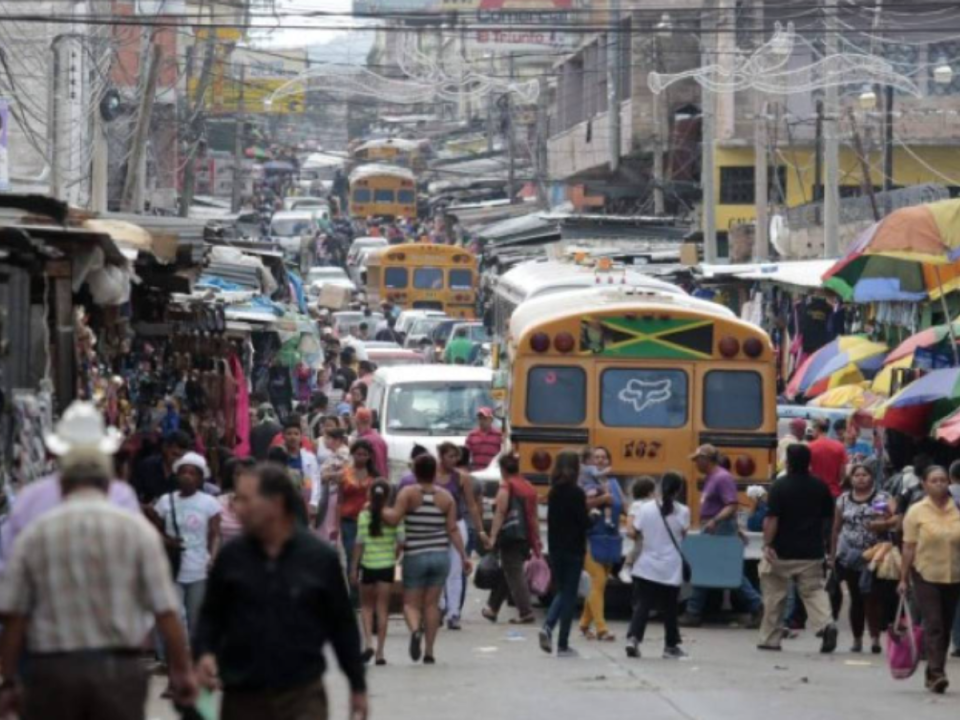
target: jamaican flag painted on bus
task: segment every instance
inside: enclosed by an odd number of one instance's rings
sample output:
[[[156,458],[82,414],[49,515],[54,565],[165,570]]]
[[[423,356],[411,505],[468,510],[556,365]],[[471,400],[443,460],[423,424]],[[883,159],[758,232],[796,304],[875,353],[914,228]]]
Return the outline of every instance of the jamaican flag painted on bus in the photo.
[[[698,360],[711,359],[713,355],[714,325],[712,321],[700,318],[685,318],[644,316],[596,317],[586,316],[581,320],[580,345],[580,354],[616,358]]]

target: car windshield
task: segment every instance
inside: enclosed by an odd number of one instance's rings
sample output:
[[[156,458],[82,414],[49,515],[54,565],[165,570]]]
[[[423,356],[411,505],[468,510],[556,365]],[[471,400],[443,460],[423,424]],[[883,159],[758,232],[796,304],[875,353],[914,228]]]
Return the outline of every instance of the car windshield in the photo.
[[[385,426],[391,434],[446,435],[465,435],[475,427],[477,409],[494,404],[491,395],[491,382],[453,382],[413,383],[394,386],[390,391]]]
[[[432,333],[433,340],[438,343],[446,343],[449,338],[453,328],[456,324],[456,321],[441,321],[434,329]]]
[[[288,237],[299,236],[305,234],[309,234],[313,232],[313,221],[309,218],[284,218],[282,219],[275,219],[271,224],[271,231],[273,235],[281,237]]]
[[[429,335],[436,326],[443,322],[443,318],[426,317],[428,318],[420,318],[414,321],[408,334],[411,335]]]
[[[485,326],[481,324],[462,326],[460,327],[465,330],[467,339],[473,342],[487,342],[490,338]]]

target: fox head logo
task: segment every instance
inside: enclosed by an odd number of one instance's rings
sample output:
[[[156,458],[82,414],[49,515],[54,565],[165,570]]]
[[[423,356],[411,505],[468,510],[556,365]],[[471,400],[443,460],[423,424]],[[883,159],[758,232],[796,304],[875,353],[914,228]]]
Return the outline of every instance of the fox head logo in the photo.
[[[641,413],[649,407],[666,402],[672,397],[671,389],[672,383],[669,379],[654,381],[645,381],[633,379],[619,392],[618,397],[622,402],[633,405],[636,413]]]

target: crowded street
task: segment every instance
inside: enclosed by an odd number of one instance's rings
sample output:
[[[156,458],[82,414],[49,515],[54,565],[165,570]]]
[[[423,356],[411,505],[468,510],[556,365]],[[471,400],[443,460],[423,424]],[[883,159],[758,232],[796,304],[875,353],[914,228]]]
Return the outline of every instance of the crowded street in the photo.
[[[638,713],[646,720],[955,718],[960,679],[960,43],[960,4],[858,0],[328,0],[205,3],[194,0],[44,0],[39,8],[0,2],[0,720],[588,720]]]

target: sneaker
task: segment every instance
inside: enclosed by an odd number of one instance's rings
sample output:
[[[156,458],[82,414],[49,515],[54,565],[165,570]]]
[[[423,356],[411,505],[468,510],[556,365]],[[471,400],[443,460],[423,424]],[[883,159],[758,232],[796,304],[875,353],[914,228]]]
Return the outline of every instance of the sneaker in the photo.
[[[832,623],[824,629],[821,644],[820,653],[827,654],[834,652],[837,646],[838,634],[837,627]]]
[[[570,647],[558,649],[557,654],[557,658],[579,658],[579,653],[575,649]]]
[[[414,662],[418,662],[420,660],[422,653],[422,649],[421,645],[423,636],[422,632],[418,630],[411,634],[409,645],[409,653],[410,657]]]
[[[447,626],[449,630],[458,631],[462,629],[460,618],[456,617],[452,617],[447,621]]]
[[[679,617],[678,622],[680,627],[694,628],[702,626],[702,616],[688,613],[685,613]]]
[[[639,645],[637,641],[629,638],[627,644],[625,648],[626,655],[628,658],[639,659],[641,656]]]
[[[678,646],[664,648],[663,659],[674,660],[680,660],[688,657],[688,654],[683,649]]]
[[[539,646],[545,653],[550,654],[553,652],[552,637],[552,633],[548,628],[544,627],[539,631]]]
[[[372,648],[368,648],[364,650],[361,657],[364,664],[367,664],[374,658],[375,652]]]

